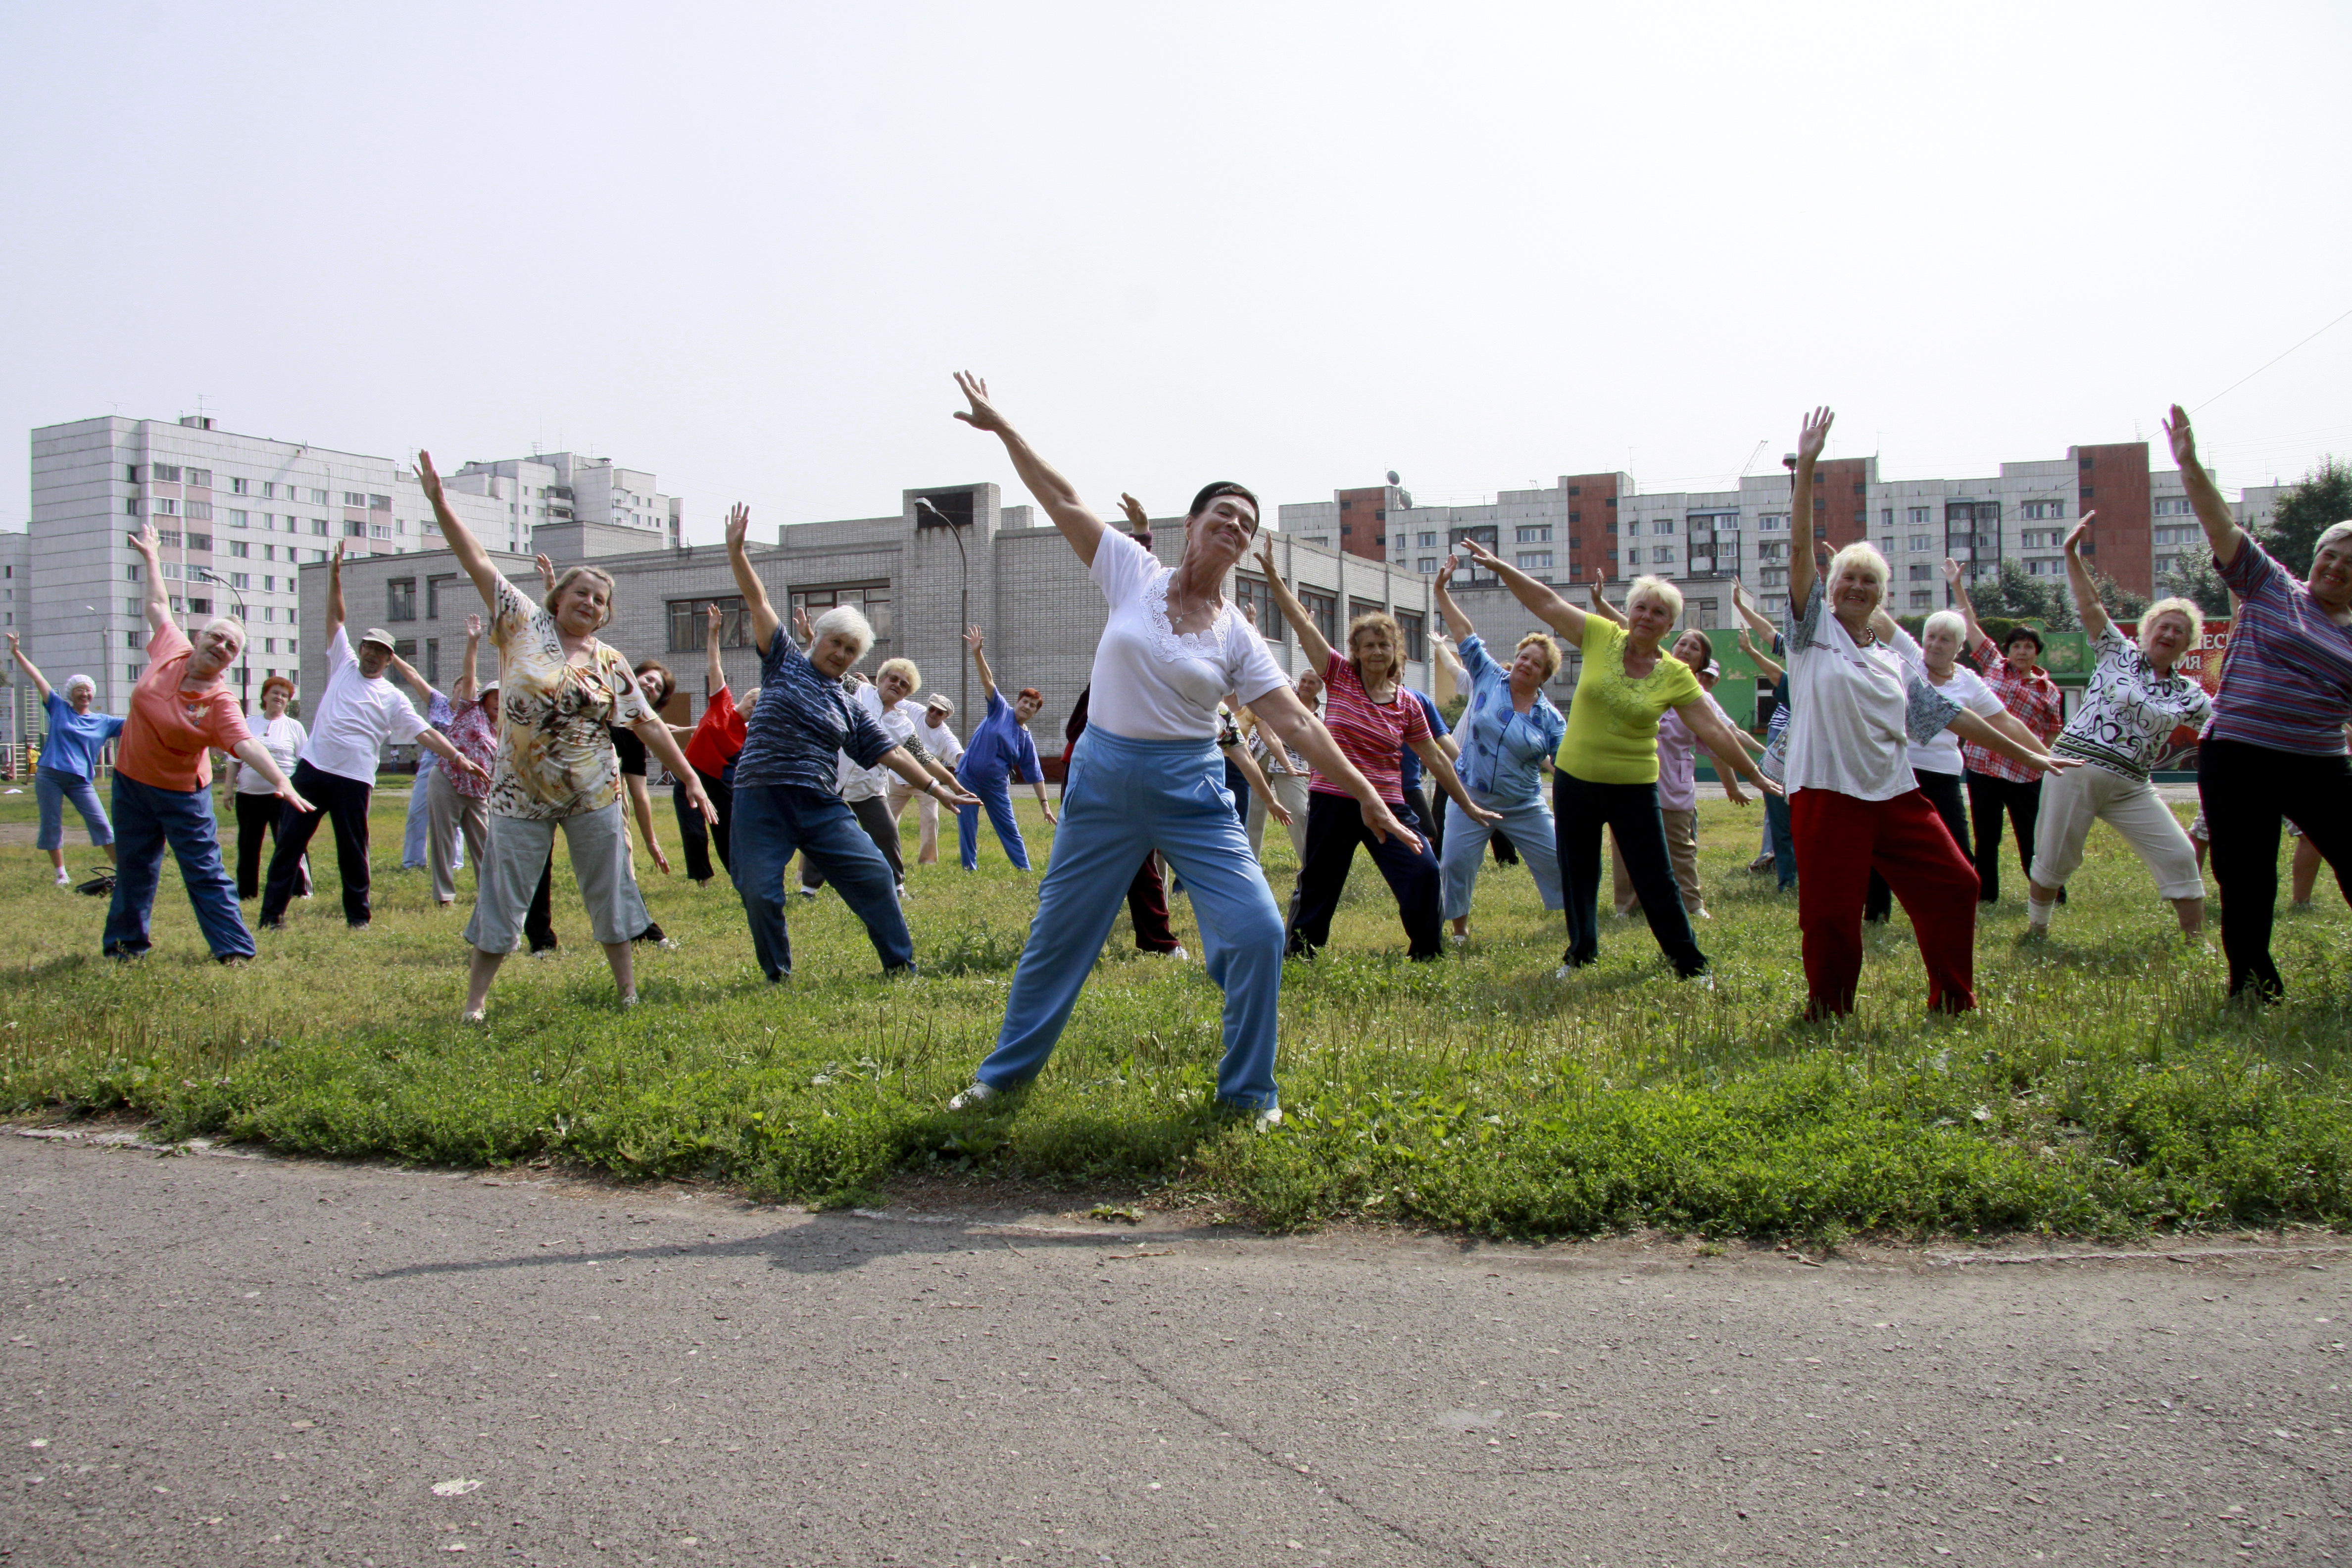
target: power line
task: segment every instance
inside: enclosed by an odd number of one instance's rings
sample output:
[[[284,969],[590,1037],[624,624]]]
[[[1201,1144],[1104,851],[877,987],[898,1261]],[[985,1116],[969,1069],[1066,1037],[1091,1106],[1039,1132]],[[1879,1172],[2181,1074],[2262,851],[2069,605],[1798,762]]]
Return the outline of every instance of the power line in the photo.
[[[2352,315],[2352,310],[2348,310],[2253,371],[2199,405],[2191,413],[2200,413],[2212,403],[2250,381]]]

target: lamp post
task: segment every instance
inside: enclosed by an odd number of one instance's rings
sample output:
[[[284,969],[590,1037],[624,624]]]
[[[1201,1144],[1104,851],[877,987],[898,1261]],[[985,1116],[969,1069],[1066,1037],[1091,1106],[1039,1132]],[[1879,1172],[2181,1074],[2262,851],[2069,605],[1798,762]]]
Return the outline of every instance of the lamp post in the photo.
[[[237,617],[247,626],[247,637],[239,653],[240,693],[240,707],[250,712],[249,675],[249,652],[250,630],[246,604],[227,580],[208,568],[192,567],[187,570],[199,580],[217,585],[226,591],[236,605]]]
[[[946,529],[958,546],[961,571],[960,584],[960,608],[956,635],[960,637],[970,624],[968,576],[969,563],[961,531],[969,523],[958,524],[927,497],[914,498],[913,508],[918,529]],[[959,709],[968,731],[972,721],[969,693],[970,660],[961,658],[957,661],[960,673]]]

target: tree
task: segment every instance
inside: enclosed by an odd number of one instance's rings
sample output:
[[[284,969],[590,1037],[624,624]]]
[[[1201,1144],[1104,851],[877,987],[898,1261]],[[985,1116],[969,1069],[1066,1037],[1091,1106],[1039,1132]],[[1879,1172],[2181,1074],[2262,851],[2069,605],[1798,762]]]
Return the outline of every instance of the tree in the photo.
[[[2077,630],[2078,623],[2063,579],[2030,576],[2020,561],[2005,558],[1991,579],[1978,579],[1969,584],[1969,595],[1980,619],[1990,625],[1994,618],[2033,621],[2053,631]]]
[[[2280,492],[2270,521],[2262,531],[2262,542],[2280,563],[2299,577],[2308,575],[2319,534],[2333,524],[2352,519],[2352,467],[2330,455],[2300,481]]]
[[[2158,577],[2157,587],[2160,595],[2176,595],[2190,599],[2208,617],[2225,618],[2231,613],[2229,592],[2212,564],[2210,553],[2201,548],[2184,552],[2178,557],[2178,565]]]
[[[2089,570],[2095,587],[2105,610],[2112,617],[2121,620],[2137,620],[2145,611],[2151,601],[2147,596],[2124,587],[2094,566]]]

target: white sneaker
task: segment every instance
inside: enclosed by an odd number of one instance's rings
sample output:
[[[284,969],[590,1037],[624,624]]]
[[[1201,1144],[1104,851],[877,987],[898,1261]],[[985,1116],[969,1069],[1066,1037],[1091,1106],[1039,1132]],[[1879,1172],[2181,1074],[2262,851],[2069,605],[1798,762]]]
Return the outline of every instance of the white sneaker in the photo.
[[[1553,978],[1557,981],[1568,981],[1574,976],[1576,966],[1564,963],[1556,969]]]
[[[633,991],[618,998],[618,1007],[623,1010],[634,1009],[639,1005],[639,997],[636,992]]]
[[[58,868],[56,873],[54,885],[59,888],[69,888],[71,884],[70,873],[63,868]]]
[[[1448,943],[1458,948],[1466,945],[1466,932],[1449,932],[1447,938]]]
[[[1190,958],[1189,951],[1181,944],[1176,947],[1164,952],[1154,952],[1150,955],[1162,957],[1173,962],[1187,962]]]
[[[1710,992],[1717,988],[1715,979],[1711,972],[1703,971],[1696,974],[1682,977],[1682,984],[1691,984]]]
[[[1252,1120],[1253,1131],[1262,1134],[1282,1124],[1283,1113],[1277,1106],[1264,1109],[1255,1113]]]
[[[951,1098],[947,1108],[951,1110],[960,1110],[975,1108],[999,1098],[1000,1091],[983,1082],[976,1081],[968,1088]]]

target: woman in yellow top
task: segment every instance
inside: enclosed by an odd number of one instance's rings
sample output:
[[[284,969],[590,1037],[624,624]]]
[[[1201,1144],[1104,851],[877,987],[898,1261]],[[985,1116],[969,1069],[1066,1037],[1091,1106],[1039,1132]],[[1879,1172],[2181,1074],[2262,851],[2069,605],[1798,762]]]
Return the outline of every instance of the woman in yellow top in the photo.
[[[1657,726],[1663,714],[1672,709],[1709,752],[1730,760],[1759,790],[1779,793],[1757,770],[1735,734],[1712,710],[1693,670],[1661,647],[1682,612],[1681,595],[1672,585],[1653,576],[1638,577],[1630,587],[1623,628],[1578,608],[1546,584],[1517,571],[1486,550],[1466,541],[1461,548],[1479,567],[1494,573],[1525,605],[1582,653],[1582,668],[1555,761],[1555,834],[1570,942],[1558,976],[1597,961],[1603,828],[1612,827],[1654,936],[1680,977],[1713,985],[1674,875],[1658,801]]]

